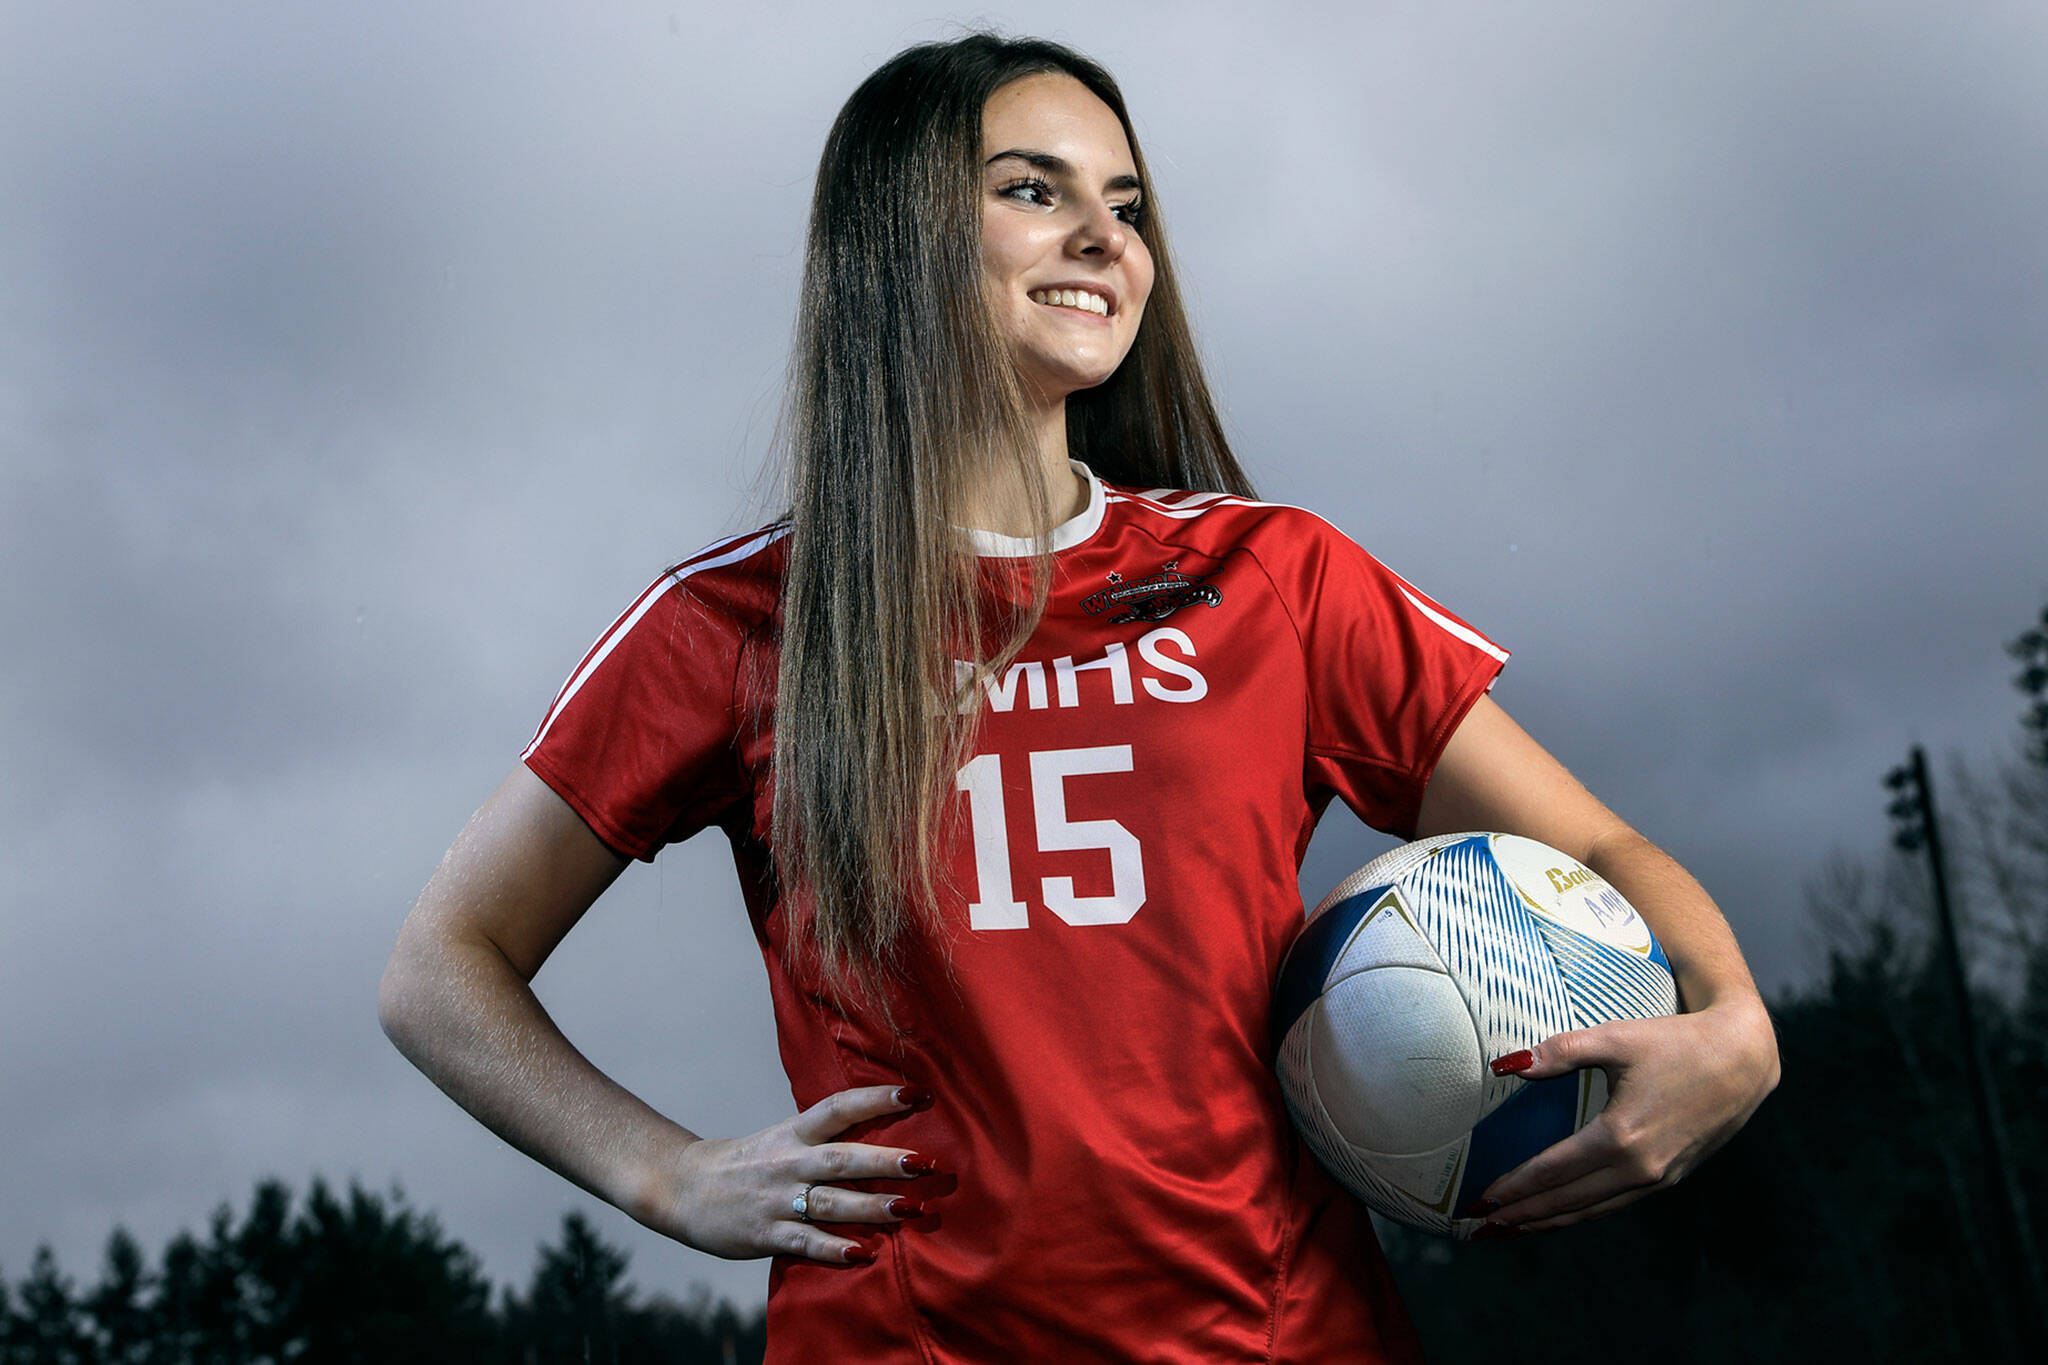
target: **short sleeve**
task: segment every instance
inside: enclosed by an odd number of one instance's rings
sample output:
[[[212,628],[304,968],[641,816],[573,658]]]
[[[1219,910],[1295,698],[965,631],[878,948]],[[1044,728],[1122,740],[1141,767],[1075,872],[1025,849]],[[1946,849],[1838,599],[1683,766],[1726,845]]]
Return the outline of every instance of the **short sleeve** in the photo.
[[[1509,654],[1322,520],[1304,512],[1301,534],[1290,536],[1290,551],[1266,567],[1290,604],[1302,641],[1310,700],[1304,781],[1318,802],[1334,793],[1371,827],[1400,835],[1411,836],[1429,776],[1456,726],[1494,680]]]
[[[717,601],[695,592],[680,572],[670,572],[650,586],[596,642],[566,682],[521,758],[616,852],[643,860],[717,821],[749,788],[736,753],[735,685],[746,630]]]

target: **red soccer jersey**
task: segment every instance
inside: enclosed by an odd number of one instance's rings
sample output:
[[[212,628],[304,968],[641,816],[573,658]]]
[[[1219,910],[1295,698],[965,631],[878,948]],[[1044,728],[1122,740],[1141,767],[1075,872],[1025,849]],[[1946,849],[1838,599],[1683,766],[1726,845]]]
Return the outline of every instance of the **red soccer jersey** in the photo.
[[[941,908],[944,951],[919,947],[919,988],[896,999],[900,1031],[830,1009],[786,953],[787,922],[766,875],[777,613],[784,547],[779,526],[712,546],[651,586],[594,647],[559,695],[524,758],[613,848],[642,859],[714,822],[730,839],[773,991],[780,1049],[799,1107],[845,1087],[913,1081],[935,1089],[936,1106],[854,1135],[935,1155],[943,1173],[906,1187],[928,1198],[927,1217],[885,1229],[847,1228],[878,1252],[873,1267],[850,1269],[779,1257],[770,1275],[770,1361],[1334,1362],[1414,1359],[1414,1338],[1363,1209],[1326,1177],[1292,1134],[1271,1069],[1270,1004],[1279,962],[1304,920],[1296,874],[1319,814],[1336,795],[1373,827],[1408,835],[1441,748],[1507,655],[1311,513],[1226,495],[1121,488],[1089,477],[1088,509],[1055,532],[1056,578],[1044,621],[1008,672],[983,686],[983,728],[956,782],[963,815],[949,853],[958,902]],[[984,555],[1026,554],[1029,543],[975,532]]]

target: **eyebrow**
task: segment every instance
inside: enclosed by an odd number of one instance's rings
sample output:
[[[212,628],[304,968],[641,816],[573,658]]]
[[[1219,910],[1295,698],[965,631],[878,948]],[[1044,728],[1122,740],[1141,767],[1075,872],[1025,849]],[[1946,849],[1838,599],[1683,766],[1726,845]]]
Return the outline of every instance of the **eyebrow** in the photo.
[[[1075,168],[1064,159],[1052,153],[1032,149],[1012,148],[999,153],[989,158],[985,165],[991,166],[1006,159],[1016,159],[1056,176],[1074,178]],[[1106,190],[1143,190],[1142,182],[1134,175],[1127,174],[1111,178],[1102,187]]]

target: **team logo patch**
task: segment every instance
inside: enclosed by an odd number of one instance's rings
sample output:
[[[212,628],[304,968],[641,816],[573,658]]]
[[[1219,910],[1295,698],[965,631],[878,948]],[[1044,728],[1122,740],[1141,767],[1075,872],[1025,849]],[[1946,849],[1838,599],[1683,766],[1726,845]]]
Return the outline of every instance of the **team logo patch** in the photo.
[[[1212,607],[1220,605],[1221,591],[1201,578],[1180,573],[1178,560],[1166,562],[1160,571],[1140,579],[1127,581],[1121,573],[1113,571],[1107,575],[1110,586],[1084,599],[1081,606],[1089,616],[1115,610],[1107,624],[1119,624],[1136,620],[1155,621],[1164,619],[1183,607],[1197,603]]]

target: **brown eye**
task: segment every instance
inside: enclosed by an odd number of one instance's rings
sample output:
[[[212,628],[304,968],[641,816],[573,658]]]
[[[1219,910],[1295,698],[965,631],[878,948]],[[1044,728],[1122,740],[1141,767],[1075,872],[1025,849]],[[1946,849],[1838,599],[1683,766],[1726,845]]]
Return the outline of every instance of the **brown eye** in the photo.
[[[1041,179],[1032,178],[1011,183],[1003,188],[1000,192],[1004,197],[1019,198],[1034,204],[1049,206],[1053,198],[1053,190],[1049,183]]]

